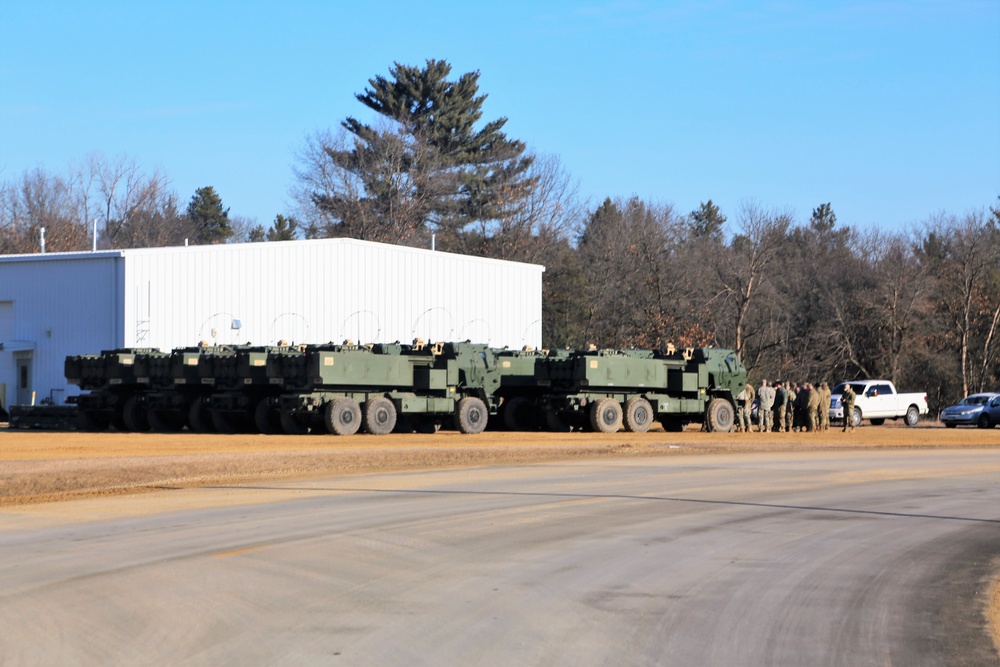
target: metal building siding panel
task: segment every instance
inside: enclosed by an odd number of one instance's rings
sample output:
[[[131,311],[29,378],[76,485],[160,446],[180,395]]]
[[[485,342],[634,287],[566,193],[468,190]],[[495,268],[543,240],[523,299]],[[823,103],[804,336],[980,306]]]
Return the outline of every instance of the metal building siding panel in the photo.
[[[119,343],[120,315],[117,300],[120,294],[120,258],[106,254],[96,256],[51,254],[33,256],[15,261],[0,261],[0,301],[12,302],[14,324],[11,332],[12,340],[3,341],[6,349],[0,352],[0,383],[8,385],[7,399],[14,399],[14,356],[31,358],[31,388],[36,394],[36,402],[51,397],[59,404],[76,391],[68,386],[62,374],[65,356],[113,348]],[[24,350],[13,354],[13,348]]]
[[[251,244],[226,246],[128,251],[130,293],[126,298],[126,333],[133,345],[140,339],[161,348],[194,344],[203,339],[220,343],[252,342],[261,344],[278,340],[321,342],[353,339],[363,342],[464,339],[508,345],[540,344],[541,290],[542,267],[342,239],[318,241]],[[241,330],[230,329],[234,318],[242,323]]]

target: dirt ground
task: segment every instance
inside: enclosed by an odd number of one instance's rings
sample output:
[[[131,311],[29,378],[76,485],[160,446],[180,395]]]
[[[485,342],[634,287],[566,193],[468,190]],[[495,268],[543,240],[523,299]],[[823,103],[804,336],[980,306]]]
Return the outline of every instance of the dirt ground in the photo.
[[[222,484],[231,485],[269,480],[392,471],[532,463],[557,460],[697,455],[718,453],[879,449],[903,448],[1000,447],[1000,429],[946,429],[938,424],[925,423],[913,428],[893,424],[880,427],[864,426],[848,434],[836,429],[819,433],[703,433],[692,427],[680,434],[654,430],[647,433],[486,433],[470,436],[447,430],[433,435],[343,436],[320,435],[294,436],[49,432],[0,429],[0,507]],[[992,633],[1000,651],[1000,575],[987,598]]]
[[[448,430],[435,434],[331,436],[327,435],[290,436],[123,433],[44,432],[0,429],[0,506],[46,502],[94,496],[130,494],[163,489],[305,477],[391,471],[522,463],[589,458],[695,455],[727,452],[745,452],[958,447],[1000,447],[1000,429],[946,429],[935,424],[910,428],[888,425],[880,427],[864,426],[848,434],[836,429],[819,433],[701,433],[694,427],[680,434],[654,430],[647,433],[485,433],[471,436]]]

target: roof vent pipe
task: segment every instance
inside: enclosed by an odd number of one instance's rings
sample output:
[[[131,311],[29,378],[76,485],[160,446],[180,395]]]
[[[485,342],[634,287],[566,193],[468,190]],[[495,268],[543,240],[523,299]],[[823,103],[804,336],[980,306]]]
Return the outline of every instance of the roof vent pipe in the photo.
[[[45,228],[41,226],[40,231],[40,250],[41,254],[45,254]]]
[[[92,252],[97,252],[97,221],[96,217],[93,221],[93,233],[92,248]]]

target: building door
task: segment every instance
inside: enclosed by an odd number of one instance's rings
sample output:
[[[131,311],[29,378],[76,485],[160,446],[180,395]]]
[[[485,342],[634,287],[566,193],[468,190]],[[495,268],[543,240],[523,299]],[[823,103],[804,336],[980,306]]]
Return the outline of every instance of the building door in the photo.
[[[31,371],[32,361],[31,356],[18,356],[15,358],[16,370],[16,404],[21,405],[30,405],[32,401],[32,384]]]

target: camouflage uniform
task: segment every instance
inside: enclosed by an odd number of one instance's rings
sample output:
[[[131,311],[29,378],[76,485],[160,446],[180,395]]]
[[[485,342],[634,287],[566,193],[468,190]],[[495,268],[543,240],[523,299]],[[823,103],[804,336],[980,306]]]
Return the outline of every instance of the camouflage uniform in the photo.
[[[795,411],[795,403],[797,399],[797,394],[790,383],[787,389],[787,402],[785,420],[785,430],[788,432],[792,432],[794,425]]]
[[[821,431],[825,431],[829,430],[830,423],[829,416],[829,411],[831,404],[832,393],[827,382],[822,382],[820,386],[819,426]]]
[[[756,396],[753,386],[748,383],[744,388],[737,398],[737,425],[738,429],[749,433],[751,429],[751,419],[752,405]]]
[[[845,385],[842,395],[841,401],[844,412],[844,424],[843,431],[854,430],[853,413],[856,395],[850,385]]]
[[[775,392],[773,388],[768,385],[768,381],[764,380],[760,388],[757,393],[758,397],[758,423],[760,432],[767,432],[771,430],[772,424],[772,412],[775,399]]]
[[[805,386],[804,391],[807,395],[806,402],[806,424],[808,431],[813,432],[817,430],[816,417],[820,399],[818,390],[808,383]]]
[[[785,428],[786,411],[788,399],[788,392],[785,388],[782,383],[775,383],[775,390],[774,419],[774,430],[778,432],[784,432]]]

